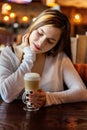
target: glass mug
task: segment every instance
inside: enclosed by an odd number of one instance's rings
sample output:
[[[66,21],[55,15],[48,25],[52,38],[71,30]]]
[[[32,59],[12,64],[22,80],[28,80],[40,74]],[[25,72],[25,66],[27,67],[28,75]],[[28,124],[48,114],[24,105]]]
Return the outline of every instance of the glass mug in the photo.
[[[27,105],[23,109],[28,111],[36,111],[36,110],[39,110],[39,108],[36,108],[32,106],[32,104],[29,102],[29,100],[27,100],[27,95],[29,95],[31,92],[38,90],[39,87],[40,75],[38,73],[27,73],[24,75],[24,86],[25,86],[25,92],[23,93],[23,95],[22,95],[22,101],[23,101],[23,103],[25,103]],[[28,99],[29,99],[29,98]]]

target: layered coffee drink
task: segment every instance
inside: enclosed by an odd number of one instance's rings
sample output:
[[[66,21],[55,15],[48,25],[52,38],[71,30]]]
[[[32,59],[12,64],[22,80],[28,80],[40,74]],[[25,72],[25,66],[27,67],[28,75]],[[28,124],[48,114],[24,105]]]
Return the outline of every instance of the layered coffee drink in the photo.
[[[26,73],[24,77],[24,78],[25,91],[33,91],[38,89],[39,85],[40,75],[37,73]]]
[[[24,81],[25,91],[22,96],[22,100],[26,105],[24,108],[24,110],[31,111],[35,111],[40,109],[38,108],[33,107],[31,102],[29,100],[29,96],[28,95],[32,94],[30,93],[39,89],[39,87],[40,75],[37,73],[26,73],[24,76]]]

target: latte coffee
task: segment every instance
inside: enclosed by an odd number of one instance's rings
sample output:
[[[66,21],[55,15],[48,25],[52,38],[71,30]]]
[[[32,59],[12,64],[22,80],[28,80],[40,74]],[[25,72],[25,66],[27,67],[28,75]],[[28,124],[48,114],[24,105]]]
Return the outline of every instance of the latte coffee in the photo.
[[[29,111],[34,111],[39,110],[39,108],[35,108],[30,101],[28,96],[27,95],[36,90],[38,90],[39,86],[40,76],[38,73],[26,73],[24,76],[24,82],[25,90],[22,96],[22,100],[24,104],[25,102],[26,106],[22,109]],[[28,100],[27,101],[27,99],[28,99]]]
[[[24,75],[24,79],[25,91],[33,91],[38,89],[39,85],[40,75],[37,73],[27,73]]]

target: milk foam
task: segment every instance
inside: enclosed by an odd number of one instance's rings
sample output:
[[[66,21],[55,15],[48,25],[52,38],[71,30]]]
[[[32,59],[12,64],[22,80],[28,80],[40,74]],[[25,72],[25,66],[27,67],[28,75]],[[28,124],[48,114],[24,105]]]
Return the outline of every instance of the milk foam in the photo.
[[[30,73],[26,73],[24,76],[24,80],[35,81],[40,80],[40,75],[37,73],[32,73],[34,72]]]

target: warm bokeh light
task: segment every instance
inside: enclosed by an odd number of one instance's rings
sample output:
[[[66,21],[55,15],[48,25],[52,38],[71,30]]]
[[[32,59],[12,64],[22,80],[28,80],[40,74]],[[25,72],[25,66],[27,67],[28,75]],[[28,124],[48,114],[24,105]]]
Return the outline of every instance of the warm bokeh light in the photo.
[[[7,4],[6,8],[9,12],[11,9],[11,5],[9,4]]]
[[[27,16],[23,16],[22,19],[23,22],[28,22],[29,18]]]
[[[59,5],[54,1],[56,0],[46,0],[46,5],[50,7],[53,7]]]
[[[8,22],[9,20],[9,16],[4,16],[3,19],[3,21]]]
[[[48,3],[47,6],[52,7],[59,5],[56,3]]]
[[[16,16],[16,14],[12,12],[10,14],[10,18],[15,18]]]
[[[74,15],[73,22],[78,24],[82,22],[82,18],[81,14],[77,13],[79,14],[76,14]]]
[[[7,14],[11,9],[11,5],[7,3],[4,3],[2,6],[2,14]]]

